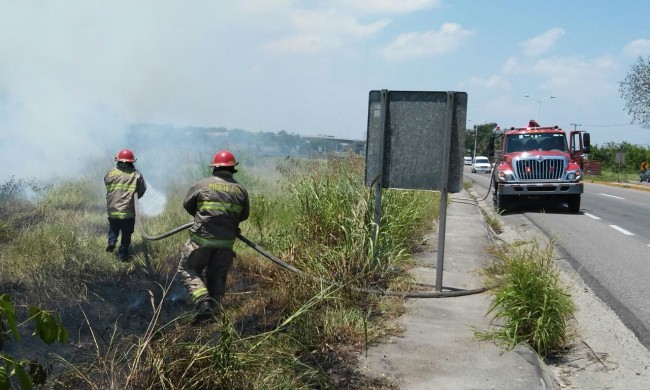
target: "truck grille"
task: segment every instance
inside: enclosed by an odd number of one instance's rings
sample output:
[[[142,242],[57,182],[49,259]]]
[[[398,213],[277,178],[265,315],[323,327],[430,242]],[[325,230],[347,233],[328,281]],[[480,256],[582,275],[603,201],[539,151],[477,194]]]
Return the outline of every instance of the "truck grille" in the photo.
[[[557,180],[561,178],[565,169],[565,158],[532,158],[530,159],[519,159],[514,161],[515,173],[520,180]]]

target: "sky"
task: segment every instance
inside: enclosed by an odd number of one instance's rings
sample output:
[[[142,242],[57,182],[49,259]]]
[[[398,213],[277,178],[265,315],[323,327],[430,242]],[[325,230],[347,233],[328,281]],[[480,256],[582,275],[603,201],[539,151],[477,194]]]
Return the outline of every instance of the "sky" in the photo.
[[[650,1],[561,0],[532,1],[522,0],[339,0],[307,1],[290,0],[102,1],[58,1],[0,0],[0,168],[0,176],[70,167],[85,157],[111,154],[128,145],[124,129],[133,123],[236,128],[247,130],[366,139],[369,91],[382,89],[408,91],[459,91],[468,93],[467,127],[492,121],[502,127],[523,126],[536,117],[542,126],[557,125],[567,130],[575,128],[591,132],[592,143],[622,142],[650,146],[650,131],[632,123],[618,87],[639,57],[650,57]]]

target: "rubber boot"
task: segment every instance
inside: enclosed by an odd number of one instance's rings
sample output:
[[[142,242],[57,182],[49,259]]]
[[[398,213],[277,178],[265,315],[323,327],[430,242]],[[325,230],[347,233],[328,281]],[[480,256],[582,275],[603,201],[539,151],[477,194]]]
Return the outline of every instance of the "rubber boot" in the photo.
[[[195,313],[192,323],[192,325],[197,325],[202,323],[213,318],[214,317],[211,304],[210,304],[209,300],[203,300],[198,302],[196,306]]]
[[[129,249],[124,247],[121,244],[118,249],[118,253],[117,256],[120,261],[124,262],[128,262],[130,261],[132,257],[129,253]]]

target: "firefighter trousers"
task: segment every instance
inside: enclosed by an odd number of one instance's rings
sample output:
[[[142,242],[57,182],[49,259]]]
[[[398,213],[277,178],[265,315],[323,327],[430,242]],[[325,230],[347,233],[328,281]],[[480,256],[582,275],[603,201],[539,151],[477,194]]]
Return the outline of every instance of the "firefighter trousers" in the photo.
[[[129,256],[129,248],[131,244],[132,235],[134,232],[135,218],[121,219],[108,218],[109,225],[108,234],[108,246],[115,246],[121,233],[120,244],[118,251],[118,258],[125,261]]]
[[[236,253],[231,248],[214,248],[202,247],[193,242],[188,240],[183,248],[178,270],[181,281],[190,294],[192,301],[196,304],[210,298],[216,303],[220,303],[221,299],[225,293],[227,276]]]

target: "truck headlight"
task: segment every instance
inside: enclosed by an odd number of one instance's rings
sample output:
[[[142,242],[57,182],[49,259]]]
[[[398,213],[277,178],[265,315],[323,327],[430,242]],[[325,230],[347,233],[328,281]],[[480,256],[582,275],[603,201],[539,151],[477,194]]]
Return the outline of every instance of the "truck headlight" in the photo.
[[[498,177],[499,181],[504,182],[509,181],[513,181],[514,177],[512,171],[501,171],[498,173]]]
[[[580,181],[582,178],[582,172],[579,170],[576,171],[568,172],[566,179],[569,181]]]

